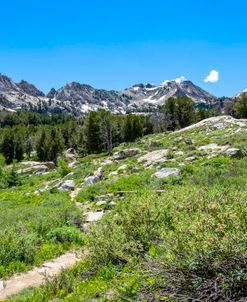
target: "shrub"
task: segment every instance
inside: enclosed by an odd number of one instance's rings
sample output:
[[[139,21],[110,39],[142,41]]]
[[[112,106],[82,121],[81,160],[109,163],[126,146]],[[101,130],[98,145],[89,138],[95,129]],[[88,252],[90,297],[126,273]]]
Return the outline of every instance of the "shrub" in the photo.
[[[52,230],[46,235],[47,240],[54,242],[67,243],[82,243],[83,241],[83,236],[81,232],[77,229],[74,227],[63,226]]]
[[[68,163],[64,160],[59,160],[58,165],[58,171],[62,178],[63,177],[64,177],[72,171],[72,170],[68,165]]]

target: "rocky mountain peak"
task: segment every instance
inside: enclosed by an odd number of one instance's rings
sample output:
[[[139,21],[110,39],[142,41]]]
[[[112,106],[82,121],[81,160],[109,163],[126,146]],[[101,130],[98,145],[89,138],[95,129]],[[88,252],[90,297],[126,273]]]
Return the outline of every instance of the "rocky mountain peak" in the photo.
[[[42,91],[38,90],[33,84],[31,84],[24,80],[21,81],[21,82],[16,85],[25,93],[32,96],[37,97],[44,97],[45,95]]]
[[[47,95],[45,96],[50,99],[54,98],[57,92],[55,88],[51,88],[51,89]]]
[[[16,84],[8,77],[4,75],[0,74],[0,92],[10,92],[17,91],[19,90]]]
[[[18,85],[9,78],[0,74],[0,93],[6,102],[0,102],[0,108],[12,107],[12,109],[29,108],[38,108],[42,105],[47,112],[57,112],[82,114],[86,112],[103,108],[111,111],[115,113],[135,112],[136,111],[140,112],[154,109],[163,104],[171,97],[186,96],[190,97],[196,104],[203,103],[213,100],[216,97],[202,89],[183,77],[178,78],[174,80],[169,80],[164,82],[160,85],[147,84],[139,83],[120,91],[96,89],[89,85],[76,82],[71,82],[66,84],[58,90],[52,88],[49,93],[45,95],[33,85],[23,80]]]

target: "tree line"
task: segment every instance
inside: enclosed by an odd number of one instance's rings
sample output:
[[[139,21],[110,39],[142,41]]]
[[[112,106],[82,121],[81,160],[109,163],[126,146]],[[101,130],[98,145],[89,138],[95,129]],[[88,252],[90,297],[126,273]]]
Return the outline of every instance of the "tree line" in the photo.
[[[49,116],[31,112],[19,112],[10,114],[5,112],[0,112],[0,152],[4,157],[7,164],[27,158],[32,158],[41,161],[52,161],[57,165],[57,160],[64,150],[72,148],[82,155],[94,153],[105,152],[111,154],[114,147],[124,142],[131,142],[144,135],[168,131],[173,131],[190,125],[203,119],[213,116],[222,114],[220,106],[215,106],[211,108],[196,108],[194,103],[189,97],[180,97],[168,99],[164,105],[154,112],[146,114],[135,114],[117,115],[104,110],[100,110],[93,112],[89,112],[84,118],[76,118],[70,115],[60,115]],[[225,105],[225,113],[238,118],[247,118],[247,96],[244,95],[239,98]]]
[[[93,153],[106,152],[111,154],[113,147],[123,142],[128,142],[133,141],[137,138],[145,134],[152,133],[146,126],[148,117],[138,115],[130,115],[122,116],[114,115],[107,111],[103,110],[95,112],[90,112],[84,119],[78,118],[69,118],[63,123],[60,122],[61,118],[57,117],[55,122],[49,122],[44,123],[43,117],[36,113],[33,115],[35,123],[30,123],[26,124],[26,120],[30,113],[12,114],[11,117],[3,120],[0,130],[0,152],[5,158],[7,164],[17,161],[21,161],[25,158],[32,158],[41,161],[53,161],[57,165],[57,159],[65,149],[72,148],[82,155]],[[9,125],[9,119],[11,122],[12,126]],[[39,118],[41,122],[36,122]]]

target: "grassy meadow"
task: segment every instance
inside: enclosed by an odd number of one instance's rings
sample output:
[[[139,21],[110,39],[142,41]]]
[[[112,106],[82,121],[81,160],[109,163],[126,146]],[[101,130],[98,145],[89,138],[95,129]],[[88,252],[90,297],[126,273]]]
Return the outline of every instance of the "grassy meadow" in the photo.
[[[44,192],[38,195],[34,195],[35,189],[50,180],[61,177],[54,171],[44,176],[36,176],[32,178],[23,178],[21,186],[0,191],[1,206],[0,217],[0,247],[0,276],[4,277],[42,263],[46,259],[54,257],[71,248],[78,248],[87,252],[87,256],[70,269],[62,271],[60,275],[36,289],[28,289],[10,299],[10,301],[34,302],[39,301],[167,301],[238,301],[247,295],[247,206],[247,165],[246,148],[247,137],[245,128],[239,131],[237,126],[209,130],[205,127],[172,134],[167,133],[147,136],[131,144],[124,144],[116,148],[115,151],[131,148],[141,148],[141,154],[104,165],[102,181],[82,188],[76,199],[76,204],[87,205],[91,211],[104,210],[105,214],[101,220],[93,225],[90,233],[80,232],[75,225],[75,220],[83,220],[83,214],[70,199],[68,192]],[[108,158],[104,153],[81,158],[71,177],[79,187],[83,182],[84,178],[102,166],[102,162]],[[167,160],[147,168],[138,159],[142,154],[160,149],[169,149]],[[198,148],[213,143],[221,146],[228,145],[232,148],[240,148],[242,156],[236,158],[217,151]],[[179,168],[182,174],[163,179],[159,179],[153,176],[157,169],[169,167]],[[97,205],[94,197],[110,193],[115,206],[109,204]],[[118,191],[134,191],[119,196]],[[150,141],[158,142],[155,147],[150,147]],[[133,167],[137,172],[133,173]]]

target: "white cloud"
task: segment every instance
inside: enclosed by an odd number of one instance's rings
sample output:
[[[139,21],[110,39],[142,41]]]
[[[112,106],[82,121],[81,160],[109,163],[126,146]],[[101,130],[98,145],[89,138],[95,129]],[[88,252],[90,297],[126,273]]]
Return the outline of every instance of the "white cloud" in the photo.
[[[187,80],[184,76],[182,76],[180,77],[175,79],[175,82],[179,84]]]
[[[173,81],[174,81],[179,84],[187,80],[186,77],[182,76],[180,77],[179,77],[175,79],[170,81],[171,80],[167,80],[165,81],[160,85],[165,85],[170,82]]]
[[[215,70],[211,70],[211,71],[208,76],[204,79],[204,82],[209,83],[215,83],[219,81],[219,72]]]

